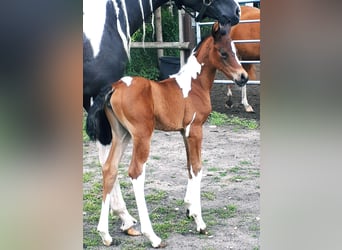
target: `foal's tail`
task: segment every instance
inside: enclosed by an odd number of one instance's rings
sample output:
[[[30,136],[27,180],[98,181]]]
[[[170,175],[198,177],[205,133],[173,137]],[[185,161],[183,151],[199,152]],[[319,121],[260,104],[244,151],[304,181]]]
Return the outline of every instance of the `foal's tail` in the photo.
[[[86,132],[91,140],[98,140],[103,145],[110,145],[112,138],[111,127],[109,122],[106,116],[104,109],[108,102],[113,92],[111,87],[100,92],[100,93],[95,99],[93,104],[90,108],[88,114],[86,124]]]

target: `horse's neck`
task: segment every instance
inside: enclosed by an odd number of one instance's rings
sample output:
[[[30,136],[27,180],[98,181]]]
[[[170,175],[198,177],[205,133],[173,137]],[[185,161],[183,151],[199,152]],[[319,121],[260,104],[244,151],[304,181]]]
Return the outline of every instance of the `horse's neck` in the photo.
[[[128,0],[126,2],[128,15],[128,19],[130,28],[130,32],[131,36],[137,29],[139,29],[142,25],[149,17],[152,13],[154,11],[168,1],[169,0]],[[144,15],[144,20],[142,17],[142,11]],[[151,3],[152,5],[152,10],[151,7]],[[143,7],[141,10],[141,6]]]
[[[215,67],[210,63],[209,58],[209,51],[205,50],[206,49],[202,49],[200,50],[199,50],[197,55],[196,57],[198,62],[202,65],[201,72],[198,76],[198,79],[202,87],[202,88],[206,89],[211,90],[216,73],[216,67]]]

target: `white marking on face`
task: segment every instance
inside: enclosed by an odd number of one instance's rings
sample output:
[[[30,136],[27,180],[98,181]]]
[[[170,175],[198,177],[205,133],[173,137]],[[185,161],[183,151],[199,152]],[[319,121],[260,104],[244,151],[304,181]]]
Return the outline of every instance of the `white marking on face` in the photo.
[[[130,86],[132,82],[133,78],[129,76],[124,76],[126,77],[122,77],[121,80],[128,86]]]
[[[189,137],[190,131],[190,127],[194,120],[196,116],[196,112],[195,112],[191,121],[186,127],[185,133],[186,137]]]
[[[113,3],[117,19],[118,20],[119,20],[119,17],[120,11],[123,11],[123,15],[125,16],[126,24],[126,35],[123,31],[121,27],[121,23],[118,21],[117,22],[117,26],[118,32],[122,41],[124,48],[128,57],[129,58],[130,58],[129,53],[130,55],[130,32],[128,19],[126,6],[125,4],[125,0],[121,1],[122,7],[122,9],[120,9],[117,2],[119,0],[114,0]]]
[[[236,47],[235,48],[235,44],[232,40],[231,42],[231,47],[233,52],[235,56],[236,61],[240,64],[238,65],[241,65],[240,60],[238,59]]]
[[[90,42],[92,46],[94,54],[94,57],[96,57],[99,51],[101,41],[104,28],[105,21],[106,15],[106,6],[107,0],[100,0],[96,1],[92,0],[83,0],[83,31],[86,35]]]
[[[150,241],[153,247],[157,247],[161,244],[161,239],[154,233],[151,222],[149,217],[148,210],[146,204],[144,193],[145,172],[146,162],[143,166],[142,172],[140,176],[139,175],[137,179],[131,179],[138,209],[138,211],[140,219],[141,227],[141,231]]]
[[[197,78],[197,74],[200,74],[202,65],[198,62],[193,52],[189,58],[188,59],[187,63],[182,67],[178,73],[171,75],[170,74],[170,78],[175,78],[179,86],[182,90],[183,96],[185,98],[187,97],[190,90],[191,90],[191,86],[192,78],[195,79]]]

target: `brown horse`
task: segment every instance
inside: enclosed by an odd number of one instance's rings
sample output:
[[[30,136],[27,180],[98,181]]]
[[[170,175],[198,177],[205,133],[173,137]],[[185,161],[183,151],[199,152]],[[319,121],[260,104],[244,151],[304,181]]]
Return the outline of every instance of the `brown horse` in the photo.
[[[183,137],[187,154],[188,184],[184,200],[187,207],[188,215],[194,218],[197,225],[197,231],[206,234],[206,227],[201,214],[200,187],[202,174],[201,157],[202,127],[211,111],[210,91],[212,87],[217,68],[238,85],[243,86],[248,80],[248,76],[237,60],[232,48],[231,40],[229,36],[230,28],[229,24],[222,26],[216,22],[212,28],[212,34],[200,43],[189,58],[186,65],[176,74],[165,80],[158,82],[140,77],[124,77],[112,85],[112,89],[107,95],[104,105],[106,116],[110,124],[112,133],[112,143],[108,157],[103,167],[103,197],[100,222],[98,228],[100,234],[105,244],[109,245],[112,240],[108,231],[108,213],[110,205],[114,211],[118,213],[124,224],[134,220],[127,212],[121,193],[119,184],[117,179],[119,162],[128,143],[132,138],[133,144],[132,158],[129,166],[128,173],[132,181],[141,225],[141,231],[150,241],[153,247],[162,247],[166,245],[154,232],[149,217],[144,194],[145,169],[149,154],[151,139],[154,129],[166,131],[180,131]],[[117,196],[112,196],[113,191]]]
[[[260,22],[246,23],[242,22],[232,27],[230,32],[232,40],[260,40]],[[246,43],[235,43],[236,48],[238,56],[240,60],[260,60],[260,42],[248,42]],[[260,9],[254,7],[246,6],[241,6],[241,16],[240,20],[260,20]],[[246,63],[242,63],[243,68],[247,71],[250,80],[256,80],[256,69],[254,64]],[[254,112],[253,108],[248,104],[246,92],[246,86],[244,86],[241,91],[242,93],[242,100],[241,102],[244,106],[246,112]],[[228,94],[227,92],[228,100],[225,105],[229,108],[232,107],[232,94],[231,89],[232,85],[228,85]]]

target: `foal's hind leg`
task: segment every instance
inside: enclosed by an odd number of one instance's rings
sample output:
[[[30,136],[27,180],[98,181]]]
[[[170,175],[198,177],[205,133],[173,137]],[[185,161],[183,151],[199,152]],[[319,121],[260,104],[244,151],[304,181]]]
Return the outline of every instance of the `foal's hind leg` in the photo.
[[[133,149],[132,160],[129,169],[129,175],[131,178],[132,182],[137,205],[141,226],[141,231],[150,241],[153,247],[164,247],[165,245],[158,236],[154,233],[152,226],[149,216],[147,207],[145,199],[144,189],[145,175],[145,170],[146,162],[148,158],[150,148],[150,144],[152,133],[147,135],[143,135],[145,131],[143,133],[139,133],[139,136],[133,136]]]
[[[121,219],[123,224],[121,228],[126,231],[129,230],[130,234],[135,235],[139,234],[133,230],[131,230],[132,226],[137,222],[128,212],[124,200],[123,200],[119,183],[117,176],[118,165],[125,148],[129,141],[130,137],[127,131],[119,130],[113,133],[113,139],[109,154],[107,160],[102,168],[103,176],[103,199],[102,203],[100,219],[97,228],[104,244],[108,246],[111,244],[112,240],[108,230],[108,225],[109,207],[118,214]]]
[[[188,211],[188,215],[194,218],[197,226],[197,231],[204,234],[207,234],[206,225],[202,218],[201,209],[201,181],[202,177],[201,154],[202,132],[202,127],[193,125],[190,129],[190,132],[188,136],[185,132],[182,132],[183,137],[186,149],[187,157],[187,165],[189,177],[185,196],[184,201],[187,207]]]

